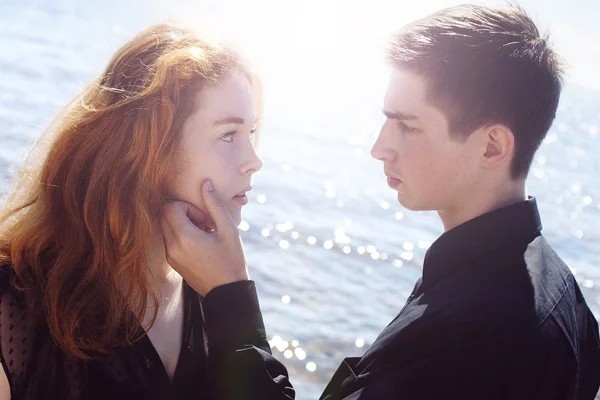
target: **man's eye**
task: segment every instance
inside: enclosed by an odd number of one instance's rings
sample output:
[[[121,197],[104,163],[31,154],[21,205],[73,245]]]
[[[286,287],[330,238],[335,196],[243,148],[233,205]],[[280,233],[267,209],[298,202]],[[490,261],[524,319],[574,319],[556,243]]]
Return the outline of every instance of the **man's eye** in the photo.
[[[221,140],[225,141],[226,142],[233,142],[233,136],[234,136],[236,132],[234,131],[232,131],[227,133],[222,136],[221,135]]]
[[[408,133],[415,132],[417,129],[413,127],[408,126],[408,125],[401,121],[400,121],[397,123],[401,130],[402,131]]]

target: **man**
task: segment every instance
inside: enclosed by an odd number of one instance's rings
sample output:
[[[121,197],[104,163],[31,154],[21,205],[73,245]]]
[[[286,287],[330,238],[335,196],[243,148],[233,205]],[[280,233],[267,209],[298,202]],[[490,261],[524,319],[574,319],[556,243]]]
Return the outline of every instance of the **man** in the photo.
[[[371,152],[384,166],[384,171],[402,206],[414,210],[437,210],[446,231],[426,253],[422,275],[399,315],[388,325],[362,357],[345,359],[323,393],[322,399],[594,399],[600,384],[600,348],[597,324],[569,270],[544,239],[535,199],[525,195],[525,180],[534,155],[554,120],[560,94],[562,74],[559,59],[521,8],[465,5],[444,10],[409,25],[393,36],[388,54],[393,70],[384,102],[386,121]],[[295,397],[284,367],[270,356],[252,282],[248,278],[238,233],[214,191],[202,191],[208,210],[216,224],[216,232],[208,233],[195,229],[186,216],[186,204],[168,204],[163,215],[166,248],[174,267],[203,296],[209,342],[209,355],[222,398],[282,399]]]

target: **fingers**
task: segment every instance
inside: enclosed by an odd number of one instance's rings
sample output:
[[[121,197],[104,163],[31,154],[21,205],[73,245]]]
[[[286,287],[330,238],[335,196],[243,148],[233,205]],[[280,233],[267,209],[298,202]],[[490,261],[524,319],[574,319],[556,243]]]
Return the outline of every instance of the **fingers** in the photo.
[[[163,234],[163,237],[167,245],[171,243],[175,240],[175,235],[166,217],[164,211],[160,216],[159,221],[160,227]]]
[[[192,205],[188,203],[180,201],[174,201],[164,205],[161,214],[161,228],[163,231],[167,245],[173,245],[177,242],[180,246],[183,238],[196,235],[200,232],[205,231],[203,224],[204,218],[204,213]]]
[[[187,202],[182,204],[185,208],[186,215],[191,222],[197,227],[206,231],[207,225],[211,225],[210,220],[205,213],[196,207],[192,204]]]
[[[165,254],[169,263],[172,261],[170,255],[169,249],[172,249],[177,241],[175,234],[169,223],[167,215],[168,215],[169,211],[163,209],[160,216],[159,221],[160,226],[165,247]]]
[[[236,227],[225,205],[221,200],[209,179],[202,184],[202,197],[208,213],[210,217],[215,223],[217,232],[225,232],[231,231],[236,228]]]

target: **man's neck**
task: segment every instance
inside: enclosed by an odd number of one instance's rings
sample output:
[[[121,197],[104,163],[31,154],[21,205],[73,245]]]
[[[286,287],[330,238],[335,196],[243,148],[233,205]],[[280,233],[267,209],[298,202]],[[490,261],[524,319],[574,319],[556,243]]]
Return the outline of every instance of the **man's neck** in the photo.
[[[452,208],[445,210],[437,210],[444,226],[444,230],[448,231],[459,225],[479,216],[500,208],[504,207],[526,200],[526,193],[524,180],[501,185],[485,190],[476,191],[473,195],[467,196]]]

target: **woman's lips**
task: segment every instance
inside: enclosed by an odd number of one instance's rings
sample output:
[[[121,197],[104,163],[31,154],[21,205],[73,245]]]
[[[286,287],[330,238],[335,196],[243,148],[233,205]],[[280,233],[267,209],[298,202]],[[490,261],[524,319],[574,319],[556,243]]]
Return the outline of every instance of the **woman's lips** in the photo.
[[[243,195],[237,195],[233,197],[233,200],[237,203],[242,206],[246,205],[248,203],[248,199],[246,195],[245,194]]]

